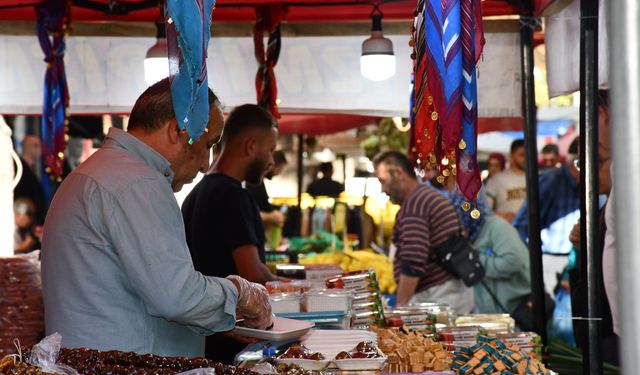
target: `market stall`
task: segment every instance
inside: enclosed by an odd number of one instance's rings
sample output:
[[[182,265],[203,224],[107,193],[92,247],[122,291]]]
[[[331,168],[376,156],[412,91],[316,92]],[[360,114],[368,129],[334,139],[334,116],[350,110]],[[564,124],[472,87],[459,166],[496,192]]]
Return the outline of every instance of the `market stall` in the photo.
[[[196,370],[207,368],[223,374],[249,374],[255,371],[262,373],[297,374],[313,371],[317,373],[379,373],[464,374],[472,372],[478,374],[550,374],[542,363],[540,338],[534,333],[517,332],[513,319],[505,314],[456,316],[447,305],[436,303],[420,304],[391,308],[383,302],[381,288],[384,282],[374,269],[344,273],[337,264],[331,267],[304,266],[295,270],[285,267],[281,271],[288,276],[301,276],[305,279],[266,283],[275,317],[272,330],[264,331],[237,326],[235,334],[256,338],[259,342],[250,346],[237,357],[237,367],[223,365],[202,359],[173,358],[115,351],[101,352],[85,348],[69,349],[60,347],[60,336],[52,335],[35,346],[25,345],[18,358],[7,356],[0,361],[0,371],[41,370],[50,373],[71,373],[70,368],[80,373],[111,374],[176,374],[191,370],[190,374],[209,374],[211,370]]]
[[[377,254],[371,251],[350,249],[346,219],[342,219],[342,228],[336,218],[331,225],[331,244],[314,256],[301,257],[300,264],[289,264],[276,269],[285,277],[302,280],[267,284],[273,311],[277,314],[272,330],[260,331],[238,325],[234,333],[262,340],[255,347],[249,348],[237,358],[242,369],[211,363],[203,359],[170,358],[113,351],[101,353],[90,349],[74,349],[64,348],[45,351],[58,356],[56,364],[68,366],[81,373],[176,373],[202,368],[214,368],[216,373],[247,373],[264,369],[285,374],[296,374],[306,371],[357,373],[364,371],[398,373],[466,374],[517,373],[547,374],[547,370],[541,363],[540,339],[535,333],[517,333],[513,319],[507,315],[457,316],[444,304],[438,303],[394,307],[383,295],[394,291],[391,264],[384,254]],[[37,346],[23,351],[24,358],[5,357],[0,364],[0,370],[11,371],[34,365],[47,372],[47,365],[36,359]],[[227,10],[241,21],[247,16],[242,6],[221,2],[218,6],[222,18]],[[307,8],[292,3],[290,17],[318,20]],[[404,7],[380,6],[393,19],[395,10],[410,16],[415,6],[414,1]],[[509,4],[488,1],[483,5],[490,12],[494,3],[513,11]],[[95,11],[79,12],[79,17],[95,18]],[[52,373],[60,369],[49,363]],[[336,18],[353,16],[337,13]],[[330,328],[334,330],[320,330],[315,327]],[[335,9],[343,9],[336,1]],[[299,197],[297,206],[303,206]],[[362,7],[371,10],[369,4]],[[90,2],[75,2],[80,5]]]

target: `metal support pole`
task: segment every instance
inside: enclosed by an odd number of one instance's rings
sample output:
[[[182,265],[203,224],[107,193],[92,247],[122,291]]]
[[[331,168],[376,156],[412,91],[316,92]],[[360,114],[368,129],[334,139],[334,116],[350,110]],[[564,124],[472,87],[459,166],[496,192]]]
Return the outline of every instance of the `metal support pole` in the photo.
[[[544,348],[548,342],[547,337],[542,260],[540,229],[539,194],[537,155],[537,130],[534,79],[533,36],[536,19],[530,16],[531,12],[523,11],[520,20],[521,51],[523,100],[524,106],[524,131],[526,162],[526,173],[528,228],[532,296],[534,302],[533,306],[535,331],[540,335]]]
[[[299,133],[297,137],[298,138],[298,142],[297,165],[297,178],[298,196],[298,200],[297,200],[300,211],[302,211],[301,202],[302,202],[303,184],[303,178],[304,170],[303,165],[304,143],[304,135]]]
[[[346,174],[346,154],[341,154],[337,155],[337,157],[341,162],[341,171],[343,184],[346,184],[347,175]]]
[[[640,269],[640,252],[637,247],[640,242],[640,199],[638,199],[638,188],[640,184],[640,120],[640,2],[636,0],[607,0],[610,54],[611,58],[610,81],[611,92],[610,121],[613,134],[614,180],[617,263],[618,287],[617,305],[621,309],[620,320],[622,364],[622,374],[637,374],[637,362],[640,357],[640,346],[636,340],[640,335],[640,297],[640,279],[637,274]]]
[[[587,308],[588,345],[583,348],[583,370],[585,374],[602,374],[601,327],[601,297],[600,292],[602,264],[598,249],[600,242],[599,224],[598,147],[598,112],[596,99],[598,86],[598,0],[581,0],[581,49],[580,80],[581,84],[580,123],[581,145],[580,161],[582,166],[580,173],[582,183],[581,190],[581,219],[582,246],[586,246],[586,252],[581,253],[586,256],[586,266],[587,286]]]

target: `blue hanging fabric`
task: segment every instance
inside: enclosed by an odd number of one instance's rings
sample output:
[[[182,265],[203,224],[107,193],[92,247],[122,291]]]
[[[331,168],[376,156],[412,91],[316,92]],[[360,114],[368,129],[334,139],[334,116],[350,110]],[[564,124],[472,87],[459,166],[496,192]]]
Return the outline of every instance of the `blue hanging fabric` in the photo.
[[[441,169],[452,169],[456,154],[461,129],[462,111],[462,84],[463,80],[462,63],[462,52],[460,36],[461,30],[461,16],[459,0],[427,0],[425,6],[426,54],[427,83],[433,97],[436,111],[432,116],[439,121],[441,141],[441,149],[437,151],[445,158],[445,162],[441,163]],[[438,156],[438,161],[444,159]]]
[[[65,146],[65,128],[68,122],[66,111],[69,105],[69,94],[67,86],[64,62],[64,56],[66,47],[65,38],[69,28],[71,2],[66,0],[51,0],[36,6],[37,26],[38,39],[45,56],[44,60],[47,64],[44,83],[44,93],[42,123],[42,146],[44,162],[46,166],[45,170],[51,179],[60,180],[63,170],[63,162]],[[45,187],[48,188],[48,184],[44,183]]]
[[[210,26],[215,0],[167,0],[165,11],[165,16],[172,96],[174,109],[178,123],[181,129],[188,132],[192,142],[198,139],[206,129],[209,119],[208,88],[208,79],[206,63],[208,42],[210,38]]]

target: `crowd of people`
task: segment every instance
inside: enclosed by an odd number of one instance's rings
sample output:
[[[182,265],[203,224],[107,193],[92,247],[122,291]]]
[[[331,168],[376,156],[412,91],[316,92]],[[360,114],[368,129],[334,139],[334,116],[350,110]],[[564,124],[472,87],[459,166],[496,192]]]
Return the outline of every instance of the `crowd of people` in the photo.
[[[278,134],[276,120],[264,109],[251,103],[232,109],[225,122],[218,97],[209,90],[209,123],[201,138],[191,144],[186,131],[180,129],[174,114],[169,80],[165,79],[151,86],[138,98],[131,112],[127,131],[111,128],[99,150],[69,173],[47,206],[39,171],[42,156],[39,138],[30,134],[22,140],[22,156],[25,172],[15,193],[15,254],[41,249],[43,291],[46,333],[60,332],[65,346],[189,357],[202,356],[231,364],[236,354],[253,340],[230,333],[239,319],[245,326],[266,329],[272,324],[272,314],[264,282],[280,279],[265,266],[265,232],[274,227],[281,230],[285,216],[270,204],[263,180],[279,175],[287,162],[283,152],[275,150]],[[309,193],[337,197],[344,189],[343,185],[331,179],[333,165],[324,162],[320,167],[323,176],[309,185]],[[200,172],[206,174],[179,207],[174,195]],[[96,334],[96,327],[105,327],[105,333]],[[210,165],[212,150],[216,160]]]
[[[446,301],[459,313],[465,314],[474,311],[488,313],[512,313],[531,296],[529,253],[526,245],[529,238],[526,179],[525,174],[528,162],[525,157],[524,141],[520,139],[512,142],[508,165],[503,154],[490,154],[488,162],[489,174],[474,204],[480,215],[472,218],[466,200],[457,189],[451,176],[438,176],[437,172],[427,171],[425,184],[420,183],[407,156],[399,152],[386,152],[374,161],[376,174],[391,201],[401,206],[396,218],[393,236],[393,248],[390,252],[398,285],[397,298],[400,303],[428,300]],[[586,251],[580,242],[580,206],[579,137],[570,144],[563,162],[556,144],[545,145],[541,153],[539,181],[539,205],[544,283],[547,293],[557,297],[556,302],[570,311],[573,306],[573,316],[587,316]],[[597,254],[604,260],[599,279],[604,281],[599,287],[607,300],[602,309],[602,333],[607,346],[603,359],[610,363],[618,364],[616,308],[617,304],[617,285],[615,277],[615,236],[612,229],[613,219],[610,201],[602,210],[600,229],[602,242]],[[434,254],[452,236],[464,236],[474,245],[485,272],[484,281],[468,288],[444,270],[439,259]],[[611,193],[610,157],[607,92],[600,92],[599,123],[600,142],[598,151],[599,165],[598,181],[602,203]],[[566,319],[551,319],[551,331],[558,330],[557,336],[581,347],[587,344],[586,324],[579,319],[568,325]],[[471,289],[475,298],[468,300]]]
[[[47,333],[61,332],[64,346],[191,357],[202,356],[229,364],[249,340],[230,333],[239,318],[248,326],[264,329],[271,325],[272,315],[264,283],[280,279],[266,267],[267,232],[272,228],[281,229],[286,217],[270,203],[263,181],[279,174],[287,163],[284,153],[276,150],[278,134],[276,120],[264,109],[251,103],[234,108],[224,120],[219,98],[209,91],[210,119],[203,137],[191,144],[188,134],[178,126],[173,109],[168,78],[149,87],[137,100],[131,113],[127,132],[111,127],[102,147],[69,174],[57,190],[47,211],[39,188],[35,161],[41,159],[37,137],[24,138],[22,156],[26,171],[21,190],[17,190],[14,206],[16,228],[15,251],[22,254],[41,247],[43,293]],[[456,188],[454,176],[427,175],[427,179],[418,178],[412,162],[403,152],[385,151],[373,160],[375,175],[391,202],[399,205],[389,252],[397,285],[396,298],[398,304],[434,301],[447,303],[458,313],[512,313],[531,296],[525,172],[530,161],[526,160],[523,140],[513,141],[508,158],[498,152],[488,156],[488,176],[473,206],[480,215],[470,216],[468,202]],[[548,294],[564,291],[572,296],[574,314],[584,314],[586,294],[585,257],[579,234],[580,205],[579,142],[576,138],[563,157],[556,145],[546,145],[541,152],[539,181],[544,281]],[[443,267],[433,253],[452,237],[465,237],[477,251],[485,273],[483,282],[469,287]],[[617,363],[615,306],[615,270],[605,261],[602,290],[607,293],[602,331],[610,349],[606,361]],[[605,95],[600,104],[599,193],[609,196],[611,189],[607,102]],[[313,196],[339,197],[345,186],[332,179],[332,163],[320,164],[321,177],[308,185],[307,192]],[[600,255],[609,260],[615,249],[610,226],[610,203],[602,208]],[[179,206],[173,194],[195,178],[198,171],[206,174]],[[575,323],[577,345],[584,345],[585,327]],[[215,162],[209,159],[213,148]]]

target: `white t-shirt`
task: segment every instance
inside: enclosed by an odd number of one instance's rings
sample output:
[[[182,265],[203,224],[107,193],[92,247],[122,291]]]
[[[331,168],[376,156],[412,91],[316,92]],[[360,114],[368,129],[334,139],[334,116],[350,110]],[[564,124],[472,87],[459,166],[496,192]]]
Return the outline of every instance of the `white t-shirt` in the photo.
[[[615,204],[614,197],[614,190],[612,185],[611,190],[605,210],[605,215],[606,229],[602,262],[603,272],[603,278],[605,289],[611,312],[613,324],[613,329],[616,334],[620,335],[619,319],[618,312],[618,295],[617,266],[616,261],[617,257],[616,244],[616,239],[615,235],[616,225],[614,209]],[[613,162],[611,165],[611,178],[613,181]]]
[[[486,184],[486,193],[492,208],[495,211],[510,212],[516,214],[526,199],[526,179],[524,174],[519,175],[509,169],[501,172],[490,178]]]

